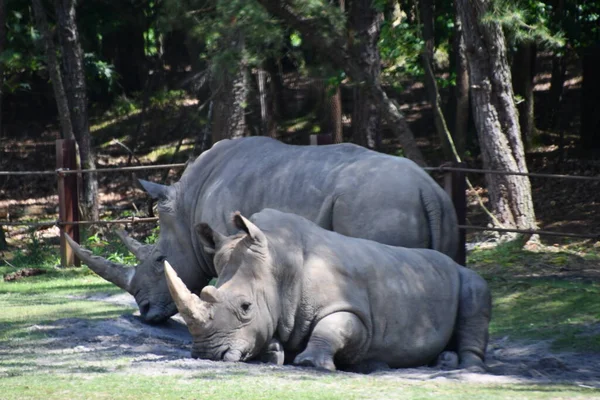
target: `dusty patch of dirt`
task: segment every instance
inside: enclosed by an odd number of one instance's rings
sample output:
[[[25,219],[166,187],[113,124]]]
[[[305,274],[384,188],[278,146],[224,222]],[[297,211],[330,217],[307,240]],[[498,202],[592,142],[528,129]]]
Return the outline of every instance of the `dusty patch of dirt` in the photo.
[[[324,372],[292,366],[277,366],[254,363],[230,363],[191,359],[190,354],[191,338],[183,321],[177,315],[163,326],[151,326],[144,323],[134,314],[126,314],[114,319],[94,320],[75,318],[61,319],[47,325],[34,325],[29,328],[33,331],[43,331],[47,336],[43,343],[30,347],[33,368],[45,368],[66,373],[96,371],[152,375],[177,374],[196,376],[200,373],[206,373],[225,376],[243,373],[254,375],[275,373],[293,376],[320,375]],[[542,384],[555,383],[570,384],[593,388],[600,388],[600,354],[564,353],[554,353],[549,350],[549,343],[542,341],[531,342],[517,341],[505,337],[491,339],[487,355],[488,373],[477,373],[460,370],[445,371],[427,367],[376,371],[374,375],[392,380],[420,380],[453,381],[496,384],[513,383]],[[134,306],[133,298],[128,293],[111,296],[98,295],[82,299],[93,301],[103,301]],[[337,372],[349,376],[355,375],[348,372]]]

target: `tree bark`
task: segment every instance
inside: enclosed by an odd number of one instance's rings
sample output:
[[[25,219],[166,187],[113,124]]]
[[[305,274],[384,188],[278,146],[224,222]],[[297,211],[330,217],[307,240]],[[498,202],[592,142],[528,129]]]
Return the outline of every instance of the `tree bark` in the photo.
[[[261,135],[277,138],[277,124],[276,119],[278,115],[278,110],[277,103],[275,99],[276,95],[275,90],[276,90],[275,77],[272,72],[269,71],[265,61],[264,68],[258,70],[257,75],[261,113]]]
[[[242,137],[247,135],[247,128],[245,116],[245,107],[248,95],[248,72],[245,64],[242,60],[235,71],[224,71],[212,82],[211,87],[214,98],[213,102],[212,141],[213,144],[222,139]]]
[[[64,82],[67,93],[73,130],[79,146],[79,152],[82,169],[96,170],[88,123],[86,83],[83,62],[83,52],[80,43],[78,29],[76,23],[76,0],[55,0],[55,8],[57,17],[59,37],[61,45],[64,73]],[[98,185],[96,172],[83,174],[82,178],[83,184],[81,207],[84,218],[91,220],[97,220],[99,216],[97,195],[98,191]]]
[[[583,156],[597,157],[600,146],[600,103],[598,100],[598,94],[600,91],[600,77],[598,73],[598,67],[600,64],[600,41],[594,45],[587,47],[583,49],[582,64],[582,72],[583,78],[581,96],[581,148]]]
[[[405,118],[393,101],[389,99],[382,87],[378,77],[373,77],[362,65],[361,55],[354,46],[349,46],[347,36],[338,32],[324,20],[309,19],[297,14],[289,3],[276,0],[258,0],[269,13],[282,20],[301,33],[303,38],[325,57],[329,59],[335,66],[344,70],[347,76],[351,78],[354,83],[364,83],[375,103],[402,146],[406,156],[420,165],[425,165],[425,161]]]
[[[501,26],[494,21],[483,22],[485,15],[489,12],[490,0],[457,0],[457,7],[463,26],[470,74],[472,102],[475,123],[478,134],[484,166],[494,170],[527,172],[527,168],[512,89],[510,69],[507,62],[505,40]],[[493,212],[501,224],[505,227],[527,229],[535,228],[536,224],[529,178],[522,176],[491,174],[486,174],[486,181]],[[530,236],[515,235],[525,239]]]
[[[433,114],[434,120],[434,126],[442,147],[445,159],[456,161],[449,141],[450,135],[441,107],[441,99],[437,85],[433,69],[433,62],[435,40],[434,27],[434,5],[433,0],[419,0],[420,14],[423,27],[423,39],[425,43],[421,58],[425,73],[425,84]]]
[[[455,97],[455,115],[453,137],[454,143],[458,154],[461,159],[465,156],[469,120],[470,114],[469,109],[470,105],[469,84],[469,76],[465,44],[462,23],[456,12],[455,21],[455,30],[454,47],[456,71],[456,85],[454,89]]]
[[[381,28],[381,14],[374,9],[370,1],[362,0],[355,0],[350,3],[349,12],[349,30],[354,33],[353,42],[349,44],[354,47],[356,52],[361,55],[359,59],[362,67],[372,81],[377,81],[381,71],[379,52],[377,46]],[[380,113],[369,91],[362,82],[357,82],[353,89],[352,136],[355,143],[371,149],[379,149],[381,145],[380,124]]]
[[[513,58],[513,66],[512,70],[513,82],[513,88],[516,95],[520,96],[522,100],[518,105],[519,119],[523,142],[526,150],[530,147],[535,131],[534,96],[533,90],[534,86],[533,81],[535,73],[535,61],[536,53],[535,44],[530,42],[526,42],[518,45],[517,50]]]
[[[46,16],[46,12],[42,4],[41,0],[32,0],[32,4],[37,26],[44,42],[48,70],[51,81],[57,108],[61,129],[62,137],[66,139],[75,139],[71,122],[71,118],[67,96],[65,91],[59,66],[56,55],[56,50],[54,43],[48,24]]]

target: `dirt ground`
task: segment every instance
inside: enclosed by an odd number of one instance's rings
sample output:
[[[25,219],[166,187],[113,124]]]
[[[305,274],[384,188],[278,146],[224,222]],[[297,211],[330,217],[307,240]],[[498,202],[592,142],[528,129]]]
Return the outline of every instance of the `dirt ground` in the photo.
[[[83,372],[113,372],[154,375],[178,374],[197,376],[199,372],[217,376],[227,376],[241,373],[255,375],[277,372],[293,376],[323,374],[327,372],[292,366],[280,366],[252,363],[230,363],[191,359],[190,354],[191,338],[184,323],[178,314],[163,326],[153,326],[143,323],[134,311],[113,319],[93,320],[75,318],[61,319],[46,325],[34,325],[29,328],[33,331],[43,331],[48,338],[37,346],[28,348],[35,360],[35,368],[47,368],[55,372],[62,371],[66,373]],[[554,353],[549,350],[548,343],[541,341],[529,342],[517,341],[506,337],[490,339],[486,362],[490,370],[484,374],[458,370],[446,371],[428,367],[375,371],[376,376],[392,380],[421,380],[452,381],[495,384],[515,383],[532,384],[567,384],[600,389],[600,354]],[[125,293],[109,296],[77,297],[85,300],[108,302],[135,307],[134,297]],[[342,374],[353,374],[348,372],[336,372]]]

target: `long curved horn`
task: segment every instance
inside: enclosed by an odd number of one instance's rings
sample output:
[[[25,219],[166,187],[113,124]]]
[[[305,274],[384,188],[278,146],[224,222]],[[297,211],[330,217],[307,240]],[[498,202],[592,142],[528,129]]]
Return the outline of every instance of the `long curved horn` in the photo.
[[[114,232],[124,244],[131,253],[142,263],[150,254],[154,246],[152,245],[144,244],[129,236],[125,230],[119,229]]]
[[[135,272],[134,268],[112,262],[98,256],[92,255],[92,252],[79,246],[69,235],[65,234],[65,238],[70,246],[78,257],[92,270],[103,278],[125,290],[131,294],[133,294],[133,290],[131,287],[131,282]]]
[[[190,291],[185,284],[179,277],[175,271],[166,260],[164,263],[165,274],[169,290],[179,312],[182,316],[187,324],[190,331],[194,329],[202,329],[202,326],[207,322],[209,315],[208,304],[204,302],[197,296]]]

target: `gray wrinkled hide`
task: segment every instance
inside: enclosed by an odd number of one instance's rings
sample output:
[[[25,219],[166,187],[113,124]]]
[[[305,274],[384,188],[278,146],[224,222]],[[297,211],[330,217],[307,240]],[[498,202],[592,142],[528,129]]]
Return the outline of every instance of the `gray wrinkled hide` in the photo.
[[[159,200],[160,235],[158,243],[136,268],[129,290],[135,297],[143,317],[149,322],[160,322],[177,312],[165,282],[162,261],[166,257],[184,282],[195,292],[199,292],[216,273],[212,264],[212,257],[194,239],[194,226],[202,220],[222,233],[235,232],[230,223],[231,213],[238,210],[247,216],[268,207],[301,215],[323,227],[349,236],[371,239],[382,243],[419,248],[433,248],[454,257],[457,252],[458,234],[456,215],[450,198],[427,173],[410,160],[381,154],[352,144],[321,146],[289,146],[265,136],[219,141],[187,168],[180,181],[171,186],[142,182],[148,193]]]
[[[446,256],[434,250],[393,247],[367,240],[352,238],[322,229],[304,218],[270,209],[252,215],[250,222],[237,215],[238,225],[248,234],[223,237],[205,226],[199,228],[200,240],[208,247],[215,243],[215,261],[219,277],[211,302],[201,302],[211,317],[207,322],[188,320],[194,340],[193,355],[212,359],[245,360],[273,352],[274,343],[280,342],[287,355],[295,356],[294,363],[334,370],[336,365],[349,366],[364,363],[383,363],[393,367],[409,367],[430,363],[445,350],[451,349],[457,353],[462,367],[484,367],[483,360],[487,343],[491,306],[490,294],[486,282],[474,272],[457,264]],[[245,304],[249,311],[240,310],[240,304]],[[206,299],[204,291],[199,298]]]

